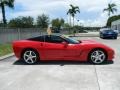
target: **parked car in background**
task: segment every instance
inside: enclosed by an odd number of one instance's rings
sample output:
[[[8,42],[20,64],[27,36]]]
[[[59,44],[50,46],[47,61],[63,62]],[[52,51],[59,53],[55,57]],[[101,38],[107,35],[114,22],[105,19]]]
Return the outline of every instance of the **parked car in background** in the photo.
[[[118,35],[118,32],[109,28],[103,28],[101,29],[100,30],[100,38],[104,38],[102,39],[107,38],[117,39]]]
[[[88,33],[88,31],[86,30],[79,30],[79,33]]]
[[[60,33],[60,31],[61,29],[53,27],[52,28],[52,32],[55,33]]]
[[[115,32],[119,34],[119,30],[114,30]]]

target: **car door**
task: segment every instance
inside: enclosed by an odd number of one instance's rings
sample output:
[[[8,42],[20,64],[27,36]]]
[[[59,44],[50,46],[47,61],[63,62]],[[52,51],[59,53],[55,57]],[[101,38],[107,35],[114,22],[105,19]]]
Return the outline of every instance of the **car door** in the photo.
[[[61,37],[52,35],[46,35],[45,37],[44,50],[44,55],[46,60],[59,60],[57,59],[62,60],[64,57],[64,45],[62,44],[63,40]]]
[[[69,37],[66,37],[62,36],[62,38],[67,42],[67,46],[66,44],[63,50],[65,51],[63,51],[64,55],[63,53],[64,57],[63,59],[68,60],[69,60],[73,59],[71,60],[75,59],[79,59],[82,51],[82,47],[79,41],[73,39]]]
[[[71,60],[75,59],[76,59],[76,60],[80,58],[80,56],[82,49],[80,49],[80,44],[68,44],[64,49],[64,58],[62,59],[69,60],[73,59]]]

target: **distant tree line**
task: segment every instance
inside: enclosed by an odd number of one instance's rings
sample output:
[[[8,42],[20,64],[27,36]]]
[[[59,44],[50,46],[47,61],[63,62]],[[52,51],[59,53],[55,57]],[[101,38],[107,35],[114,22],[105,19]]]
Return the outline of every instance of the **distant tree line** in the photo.
[[[51,24],[53,28],[62,29],[60,28],[70,26],[66,23],[65,22],[63,18],[58,18],[52,19],[50,22],[49,16],[44,14],[39,15],[35,20],[33,17],[29,16],[20,16],[12,19],[8,21],[9,22],[5,25],[9,28],[47,28],[49,24]],[[0,27],[4,27],[4,25],[1,20],[0,25]]]
[[[63,19],[56,18],[55,20],[54,18],[51,22],[53,28],[61,29],[64,25],[64,21],[65,23],[64,19]]]
[[[71,27],[74,29],[83,31],[81,30],[84,30],[90,31],[95,30],[96,31],[100,29],[102,27],[86,27],[75,25],[77,26]]]
[[[75,30],[79,31],[78,30],[82,32],[83,30],[87,30],[89,31],[94,30],[98,30],[101,28],[99,27],[85,27],[76,25],[74,26],[70,26],[70,25],[69,23],[65,23],[65,20],[62,18],[58,18],[52,19],[50,22],[49,16],[44,14],[39,15],[35,20],[33,17],[29,16],[21,16],[14,18],[8,21],[10,22],[7,23],[7,27],[10,28],[47,28],[49,24],[51,24],[53,29],[58,30],[64,29],[65,30],[70,30],[70,28],[73,32]],[[5,25],[1,22],[3,21],[0,22],[0,27],[2,27]]]
[[[8,23],[7,26],[7,27],[18,28],[30,28],[35,27],[44,28],[48,27],[49,21],[49,16],[48,16],[44,14],[40,15],[36,18],[36,22],[33,17],[29,16],[24,17],[26,16],[20,16],[16,18],[11,19]]]
[[[8,27],[15,27],[22,28],[33,27],[33,23],[34,19],[32,17],[28,16],[29,17],[19,17],[12,19],[8,22]]]

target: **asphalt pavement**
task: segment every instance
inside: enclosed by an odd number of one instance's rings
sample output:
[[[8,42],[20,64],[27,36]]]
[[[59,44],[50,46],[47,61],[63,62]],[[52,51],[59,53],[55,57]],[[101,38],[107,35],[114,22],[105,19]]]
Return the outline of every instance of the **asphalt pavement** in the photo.
[[[10,57],[1,61],[0,62],[0,90],[120,90],[120,36],[117,40],[111,39],[101,39],[98,37],[75,37],[75,39],[82,39],[80,40],[86,39],[95,40],[109,46],[114,49],[116,53],[114,61],[106,64],[100,65],[92,65],[86,62],[60,62],[62,61],[54,62],[42,62],[35,65],[26,65],[22,62],[21,61],[17,61],[17,58],[13,56],[14,57]]]

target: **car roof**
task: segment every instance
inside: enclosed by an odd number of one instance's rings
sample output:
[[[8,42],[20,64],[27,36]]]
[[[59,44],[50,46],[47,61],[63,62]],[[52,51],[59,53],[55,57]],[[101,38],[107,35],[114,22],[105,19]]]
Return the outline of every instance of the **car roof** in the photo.
[[[30,38],[29,39],[41,37],[44,36],[42,37],[47,36],[61,36],[59,37],[64,36],[62,34],[54,33],[50,35],[46,34],[37,36]]]

